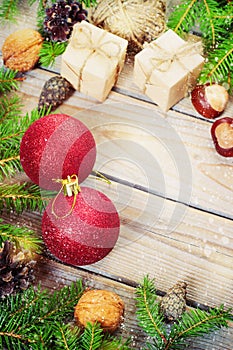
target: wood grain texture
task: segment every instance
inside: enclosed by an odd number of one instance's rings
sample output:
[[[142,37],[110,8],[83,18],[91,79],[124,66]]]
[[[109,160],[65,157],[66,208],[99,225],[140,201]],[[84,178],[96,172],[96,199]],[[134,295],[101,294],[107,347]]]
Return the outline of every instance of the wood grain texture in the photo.
[[[188,303],[193,306],[201,304],[211,306],[218,306],[223,303],[228,307],[233,307],[233,224],[233,195],[233,160],[221,157],[215,152],[210,135],[210,129],[212,122],[203,118],[194,111],[189,98],[183,99],[168,112],[164,113],[148,98],[140,91],[133,81],[133,58],[129,56],[116,84],[106,101],[102,104],[95,100],[77,92],[58,108],[58,112],[69,114],[83,121],[91,130],[95,138],[97,146],[97,157],[95,169],[107,175],[111,181],[111,185],[93,179],[89,177],[84,184],[104,192],[115,204],[121,219],[121,230],[119,239],[113,251],[104,259],[98,263],[80,268],[67,266],[51,259],[47,253],[41,256],[36,268],[36,282],[41,282],[43,287],[53,290],[82,277],[93,288],[108,288],[120,294],[126,303],[125,325],[118,331],[124,338],[131,337],[135,349],[142,349],[145,336],[138,327],[135,318],[134,287],[147,273],[155,279],[157,289],[163,294],[178,280],[185,280],[188,284]],[[19,94],[24,104],[23,113],[29,112],[37,106],[40,93],[45,81],[60,71],[60,58],[50,72],[39,68],[27,72],[25,81],[21,85]],[[201,339],[195,339],[190,345],[189,349],[212,350],[232,350],[233,338],[233,326],[228,330],[223,330]],[[2,27],[0,34],[0,47],[7,36],[16,29],[28,27],[35,28],[36,3],[30,8],[23,3],[17,24]],[[2,213],[2,218],[7,222],[32,228],[41,236],[41,213],[25,213],[19,216]],[[223,115],[232,117],[233,109],[232,97]]]
[[[69,100],[59,108],[58,112],[70,114],[84,122],[92,132],[97,144],[97,160],[95,166],[96,170],[113,176],[120,181],[126,181],[136,186],[143,187],[146,191],[207,211],[216,213],[224,217],[233,218],[232,206],[233,202],[232,192],[233,186],[233,169],[231,160],[220,156],[215,151],[210,134],[211,122],[191,117],[179,112],[171,111],[165,114],[161,112],[159,108],[146,102],[142,102],[115,92],[111,92],[108,98],[103,104],[76,92]],[[27,74],[27,78],[22,84],[20,89],[28,112],[37,106],[40,93],[44,82],[54,74],[38,69]]]

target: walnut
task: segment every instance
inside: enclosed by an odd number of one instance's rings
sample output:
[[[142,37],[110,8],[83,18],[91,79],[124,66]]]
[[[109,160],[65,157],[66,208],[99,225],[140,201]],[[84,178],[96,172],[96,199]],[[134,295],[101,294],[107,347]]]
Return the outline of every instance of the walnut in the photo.
[[[114,332],[120,324],[122,320],[124,311],[124,304],[121,298],[115,293],[110,291],[104,290],[89,290],[83,294],[75,308],[74,316],[77,323],[81,328],[85,327],[88,322],[92,323],[99,322],[104,331]]]
[[[41,48],[43,40],[42,35],[37,31],[32,29],[26,28],[28,29],[24,29],[18,30],[9,35],[6,39],[2,47],[2,51],[3,59],[5,66],[11,69],[16,70],[21,72],[25,72],[31,69],[35,66],[39,59],[39,52]]]

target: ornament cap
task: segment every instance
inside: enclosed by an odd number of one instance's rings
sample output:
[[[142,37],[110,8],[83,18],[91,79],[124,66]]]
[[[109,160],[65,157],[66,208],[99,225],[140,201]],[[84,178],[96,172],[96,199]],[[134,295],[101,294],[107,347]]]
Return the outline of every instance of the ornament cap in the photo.
[[[53,179],[54,181],[62,184],[62,186],[60,190],[56,196],[53,201],[52,207],[52,211],[53,215],[55,215],[56,218],[64,218],[70,215],[72,212],[75,205],[78,193],[81,192],[81,187],[79,186],[78,177],[76,174],[74,174],[70,176],[68,175],[66,179]],[[70,197],[74,196],[74,198],[72,206],[69,212],[64,215],[65,216],[60,217],[55,213],[54,208],[55,203],[58,196],[60,194],[62,190],[64,191],[64,195]]]

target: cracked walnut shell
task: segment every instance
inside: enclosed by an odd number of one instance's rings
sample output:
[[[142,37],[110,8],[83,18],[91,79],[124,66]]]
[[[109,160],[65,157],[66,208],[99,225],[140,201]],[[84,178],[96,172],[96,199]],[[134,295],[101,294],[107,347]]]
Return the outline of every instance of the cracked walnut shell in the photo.
[[[110,291],[104,290],[89,290],[83,294],[75,308],[74,316],[77,323],[82,328],[86,326],[88,322],[93,324],[98,321],[103,329],[103,330],[111,333],[115,331],[122,321],[124,310],[124,304],[121,298],[115,293]]]
[[[14,32],[7,37],[2,47],[2,51],[3,59],[5,66],[13,70],[16,70],[20,72],[25,72],[31,69],[35,66],[39,59],[39,52],[41,48],[43,40],[42,36],[38,31],[28,28],[24,29],[21,29]]]

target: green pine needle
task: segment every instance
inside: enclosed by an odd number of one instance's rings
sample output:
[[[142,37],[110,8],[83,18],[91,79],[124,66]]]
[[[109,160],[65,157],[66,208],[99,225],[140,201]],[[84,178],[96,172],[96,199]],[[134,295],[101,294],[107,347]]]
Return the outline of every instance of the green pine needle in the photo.
[[[7,100],[7,97],[2,100],[2,109],[6,111],[2,116],[2,122],[0,125],[0,167],[0,181],[13,176],[18,172],[22,170],[19,154],[20,148],[20,142],[24,133],[27,129],[34,121],[38,119],[46,113],[45,108],[40,111],[34,109],[29,115],[28,113],[24,116],[20,116],[19,104],[19,100],[17,96],[16,96],[11,99]],[[0,105],[0,111],[1,109],[1,103]]]
[[[9,224],[3,224],[1,219],[0,222],[0,247],[4,241],[9,240],[15,243],[18,248],[20,248],[31,251],[32,252],[40,253],[41,251],[42,240],[36,236],[36,235],[33,231],[23,227],[19,227]]]
[[[233,34],[233,4],[226,1],[208,0],[182,0],[181,2],[171,13],[168,20],[168,27],[181,36],[188,32],[192,31],[195,26],[199,27],[201,33],[204,52],[205,57],[206,55],[206,62],[200,75],[199,80],[200,83],[215,82],[222,84],[232,93],[233,89],[233,71],[232,67],[233,47]]]
[[[41,49],[39,55],[40,57],[39,61],[42,66],[47,67],[53,66],[55,63],[56,58],[62,54],[65,50],[68,44],[68,42],[60,42],[44,41]]]
[[[233,87],[233,70],[231,67],[233,60],[233,45],[229,49],[229,40],[233,43],[233,33],[229,33],[229,39],[225,40],[220,43],[217,49],[215,49],[209,53],[207,62],[205,64],[199,77],[199,82],[203,84],[209,81],[213,82],[224,83],[225,87],[231,91]]]
[[[90,323],[88,323],[82,335],[81,334],[80,345],[80,350],[96,350],[100,349],[104,335],[103,334],[103,330],[101,329],[99,324],[97,323],[93,325]]]
[[[49,201],[51,193],[49,193],[45,196],[41,193],[41,189],[36,185],[25,182],[25,183],[21,184],[15,183],[17,184],[1,184],[0,189],[0,212],[4,210],[10,211],[11,210],[19,214],[26,210],[42,212],[46,203]]]
[[[35,350],[43,349],[45,350],[58,348],[53,345],[55,340],[62,339],[65,329],[63,323],[68,318],[73,319],[73,310],[83,292],[83,288],[81,280],[75,283],[72,283],[71,286],[62,288],[60,291],[55,291],[52,295],[47,291],[42,291],[38,286],[38,290],[31,287],[26,291],[6,298],[0,302],[0,345],[8,350],[28,349]],[[58,334],[59,329],[64,331]],[[59,349],[70,349],[65,347]]]
[[[15,1],[9,0],[2,0],[2,2],[0,8],[0,22],[11,21],[11,22],[16,20],[15,19],[19,12],[19,1],[21,0],[13,0]]]
[[[121,337],[118,340],[116,337],[114,338],[107,336],[107,338],[103,340],[102,344],[99,350],[129,350],[131,349],[130,344],[130,339],[124,341]]]
[[[164,318],[160,311],[159,304],[157,300],[155,285],[153,280],[150,280],[147,275],[143,280],[142,284],[136,289],[136,300],[137,312],[136,312],[139,323],[139,325],[147,334],[151,336],[156,337],[157,346],[159,347],[163,346],[166,342],[166,330],[164,322]]]
[[[232,321],[233,317],[230,309],[225,311],[223,305],[218,308],[210,309],[210,311],[208,312],[198,309],[192,310],[184,313],[178,323],[173,325],[168,341],[167,348],[176,346],[177,349],[181,349],[182,345],[184,348],[184,340],[188,338],[199,337],[210,333],[218,330],[223,327],[228,327],[227,321]]]
[[[15,94],[12,96],[8,97],[7,95],[3,95],[0,99],[0,127],[2,127],[2,123],[6,120],[11,120],[11,122],[13,117],[15,121],[17,115],[17,120],[21,115],[21,110],[22,106],[20,98]],[[2,133],[3,131],[1,130],[0,135],[2,138]]]
[[[17,78],[17,71],[16,71],[9,69],[4,68],[6,67],[1,67],[0,70],[0,93],[3,93],[8,92],[14,89],[17,90],[19,87],[19,82],[22,80],[19,78]]]
[[[175,323],[170,326],[170,331],[166,333],[166,325],[162,314],[159,307],[159,301],[156,300],[156,293],[153,280],[146,276],[141,284],[136,291],[136,295],[137,317],[140,325],[145,332],[150,337],[150,341],[146,345],[146,350],[180,350],[187,347],[187,340],[196,337],[202,336],[218,330],[223,327],[229,327],[228,321],[233,321],[233,314],[231,313],[231,309],[225,310],[223,306],[205,311],[199,309],[195,309],[184,312],[180,319]]]

